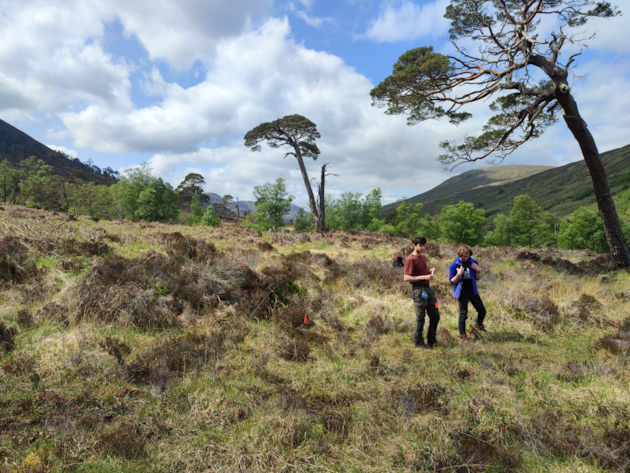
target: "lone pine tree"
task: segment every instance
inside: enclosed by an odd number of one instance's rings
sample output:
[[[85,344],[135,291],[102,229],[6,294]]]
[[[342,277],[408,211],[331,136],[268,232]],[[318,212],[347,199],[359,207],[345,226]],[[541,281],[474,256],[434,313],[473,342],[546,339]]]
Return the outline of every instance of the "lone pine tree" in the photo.
[[[309,200],[309,205],[316,224],[317,230],[322,230],[323,223],[321,219],[303,159],[305,157],[316,160],[321,152],[314,141],[321,137],[315,124],[303,116],[295,114],[283,117],[274,121],[260,124],[245,135],[245,145],[253,151],[261,151],[260,143],[265,142],[272,148],[278,148],[282,146],[289,146],[292,150],[285,153],[285,157],[290,155],[296,157],[304,182]]]
[[[561,50],[568,45],[584,47],[584,42],[592,37],[583,38],[583,27],[590,18],[611,18],[621,13],[609,3],[590,0],[451,0],[444,16],[451,21],[450,40],[457,52],[453,55],[436,54],[431,46],[411,50],[402,55],[394,66],[392,74],[370,92],[374,106],[387,107],[387,114],[408,114],[408,124],[413,125],[425,120],[446,117],[452,123],[457,124],[470,118],[471,114],[463,110],[466,105],[493,97],[490,109],[497,113],[489,119],[478,136],[465,137],[462,141],[445,141],[440,144],[445,153],[437,159],[449,170],[462,162],[472,162],[489,157],[501,160],[528,141],[538,137],[561,116],[579,144],[591,177],[607,239],[616,267],[630,267],[630,253],[613,200],[606,173],[594,139],[581,116],[567,79],[581,51],[563,60]],[[555,27],[546,33],[539,30],[541,19],[550,17],[556,20]],[[461,43],[477,42],[478,47],[476,54]],[[535,80],[541,74],[547,77],[543,80]]]

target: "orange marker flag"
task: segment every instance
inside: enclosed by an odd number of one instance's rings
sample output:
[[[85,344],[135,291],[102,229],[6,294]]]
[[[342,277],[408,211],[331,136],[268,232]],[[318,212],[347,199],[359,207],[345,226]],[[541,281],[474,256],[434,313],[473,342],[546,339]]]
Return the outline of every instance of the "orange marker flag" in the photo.
[[[308,319],[306,314],[305,313],[304,320],[304,325],[308,324]]]

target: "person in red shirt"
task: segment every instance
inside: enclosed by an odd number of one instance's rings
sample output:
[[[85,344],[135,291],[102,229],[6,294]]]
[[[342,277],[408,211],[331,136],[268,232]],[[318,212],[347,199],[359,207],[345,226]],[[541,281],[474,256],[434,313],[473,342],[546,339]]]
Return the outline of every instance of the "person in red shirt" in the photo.
[[[430,286],[430,281],[433,280],[435,268],[429,270],[424,253],[427,240],[424,236],[416,236],[412,241],[414,251],[409,255],[405,261],[404,270],[404,281],[412,284],[412,295],[416,317],[414,328],[414,342],[416,347],[431,348],[437,343],[436,334],[437,328],[440,318],[437,299],[434,291]],[[427,335],[427,344],[424,343],[423,334],[425,316],[425,312],[429,317],[429,325]]]

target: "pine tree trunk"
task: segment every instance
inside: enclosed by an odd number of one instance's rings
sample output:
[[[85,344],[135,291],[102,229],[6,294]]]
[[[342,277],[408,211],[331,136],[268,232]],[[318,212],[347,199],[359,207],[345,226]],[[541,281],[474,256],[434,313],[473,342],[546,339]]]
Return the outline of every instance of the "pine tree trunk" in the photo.
[[[298,145],[295,145],[294,147],[297,160],[302,174],[306,189],[309,199],[309,203],[311,211],[316,223],[316,227],[318,231],[322,230],[321,226],[321,222],[316,203],[312,189],[303,160],[301,152]]]
[[[556,97],[563,110],[563,117],[568,127],[579,144],[591,177],[600,215],[614,262],[617,267],[630,267],[630,251],[624,235],[611,192],[606,172],[595,142],[593,137],[579,113],[577,104],[569,91],[563,92],[557,89]]]
[[[323,164],[321,171],[321,175],[320,184],[318,190],[319,206],[319,210],[320,230],[322,231],[326,228],[325,225],[325,186],[326,168],[327,164]]]

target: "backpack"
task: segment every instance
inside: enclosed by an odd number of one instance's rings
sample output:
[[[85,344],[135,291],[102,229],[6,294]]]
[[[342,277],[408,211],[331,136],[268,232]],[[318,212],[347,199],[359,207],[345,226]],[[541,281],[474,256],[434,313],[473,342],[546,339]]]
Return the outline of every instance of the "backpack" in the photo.
[[[393,267],[404,267],[405,259],[405,258],[396,254],[393,259]]]

